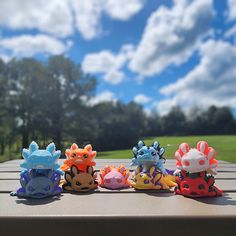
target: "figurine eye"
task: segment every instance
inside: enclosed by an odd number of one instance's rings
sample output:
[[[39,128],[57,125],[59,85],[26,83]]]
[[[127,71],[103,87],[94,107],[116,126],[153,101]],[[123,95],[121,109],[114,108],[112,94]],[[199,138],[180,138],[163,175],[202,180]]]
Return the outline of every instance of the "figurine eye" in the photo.
[[[140,150],[139,155],[144,155],[144,153],[145,152],[141,151]]]
[[[153,150],[151,153],[152,156],[155,156],[156,154],[155,150],[154,152]]]
[[[35,190],[32,186],[29,186],[28,189],[31,193],[32,192]]]
[[[50,185],[49,185],[43,189],[46,191],[49,191],[50,189]]]
[[[149,184],[150,181],[148,180],[144,180],[144,184]]]
[[[93,181],[91,181],[90,180],[89,185],[92,185],[93,183]]]
[[[77,186],[81,186],[81,183],[77,181],[76,184]]]
[[[189,188],[189,185],[188,184],[184,184],[183,187],[185,188]]]
[[[202,189],[205,189],[205,186],[202,184],[201,184],[197,187],[201,190]]]
[[[184,165],[187,166],[191,165],[190,164],[189,161],[184,161]]]
[[[88,156],[89,155],[85,154],[84,153],[83,158],[87,159],[85,158],[88,158]]]
[[[71,156],[71,157],[75,158],[76,157],[76,153],[72,153]]]
[[[199,163],[199,165],[204,165],[205,163],[205,161],[204,160],[200,160]]]
[[[137,182],[137,179],[135,177],[134,182]]]

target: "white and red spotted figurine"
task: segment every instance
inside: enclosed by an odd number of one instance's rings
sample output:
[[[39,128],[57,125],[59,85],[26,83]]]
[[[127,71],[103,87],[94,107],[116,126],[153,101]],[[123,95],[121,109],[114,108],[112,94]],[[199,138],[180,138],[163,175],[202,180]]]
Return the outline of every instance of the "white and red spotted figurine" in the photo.
[[[215,180],[213,175],[217,174],[216,169],[218,165],[218,161],[215,159],[216,151],[211,147],[209,147],[208,143],[204,141],[199,141],[197,144],[197,148],[190,148],[188,144],[184,143],[180,144],[179,149],[175,152],[176,164],[176,168],[177,168],[175,172],[176,176],[176,181],[178,185],[175,190],[175,194],[180,194],[189,197],[211,197],[222,196],[223,191],[214,186]]]

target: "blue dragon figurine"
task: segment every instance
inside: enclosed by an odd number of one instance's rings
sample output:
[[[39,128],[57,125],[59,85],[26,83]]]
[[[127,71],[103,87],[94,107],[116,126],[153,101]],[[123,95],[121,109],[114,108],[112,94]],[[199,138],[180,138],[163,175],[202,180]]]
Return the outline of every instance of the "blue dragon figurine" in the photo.
[[[63,172],[59,169],[60,165],[57,162],[61,154],[61,151],[57,150],[57,151],[54,143],[50,143],[46,148],[47,149],[39,149],[39,147],[37,143],[33,141],[29,146],[29,149],[23,149],[22,154],[24,161],[20,166],[24,169],[21,173],[21,175],[27,171],[28,170],[32,169],[43,170],[48,169],[52,169],[56,171],[61,174],[63,174]]]
[[[22,174],[20,178],[20,182],[22,187],[17,190],[17,192],[12,192],[11,195],[14,196],[29,198],[43,198],[51,196],[59,195],[62,191],[63,190],[59,187],[60,179],[60,175],[57,171],[49,170],[40,170],[32,169],[29,171],[27,171]]]
[[[137,147],[133,147],[132,152],[133,150],[134,158],[133,156],[131,165],[136,165],[142,168],[143,172],[148,172],[151,167],[154,166],[158,168],[162,173],[162,174],[166,175],[169,173],[168,172],[164,167],[165,159],[163,156],[164,152],[165,152],[164,148],[160,147],[160,146],[159,142],[155,141],[153,143],[151,146],[146,146],[144,142],[141,139],[138,143]]]

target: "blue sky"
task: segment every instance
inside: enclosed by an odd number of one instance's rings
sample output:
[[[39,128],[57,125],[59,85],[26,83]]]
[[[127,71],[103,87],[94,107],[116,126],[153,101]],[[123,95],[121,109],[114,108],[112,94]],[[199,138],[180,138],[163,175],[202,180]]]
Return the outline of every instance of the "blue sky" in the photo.
[[[95,97],[89,100],[87,103],[94,104],[104,101],[113,101],[120,100],[124,102],[135,101],[143,105],[147,112],[156,111],[163,115],[170,110],[172,106],[179,105],[186,113],[194,106],[205,108],[211,105],[224,106],[230,106],[235,112],[236,104],[236,47],[235,43],[236,33],[236,1],[232,0],[221,1],[203,0],[188,1],[184,0],[173,1],[155,0],[89,0],[85,1],[79,0],[52,0],[47,2],[40,0],[22,2],[16,0],[0,1],[0,57],[7,62],[14,57],[19,58],[31,56],[45,61],[49,55],[65,54],[74,61],[80,64],[85,72],[94,75],[99,79]]]

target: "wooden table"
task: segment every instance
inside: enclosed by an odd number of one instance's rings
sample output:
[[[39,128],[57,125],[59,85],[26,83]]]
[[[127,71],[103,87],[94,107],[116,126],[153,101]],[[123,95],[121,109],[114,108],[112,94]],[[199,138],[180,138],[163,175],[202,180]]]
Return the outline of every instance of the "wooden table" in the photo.
[[[133,189],[129,189],[118,191],[113,191],[100,188],[95,193],[72,194],[68,193],[64,193],[58,198],[34,199],[19,199],[8,194],[19,187],[20,160],[14,160],[0,164],[0,236],[11,235],[42,235],[93,235],[146,235],[150,234],[161,235],[209,235],[236,235],[236,164],[231,164],[224,162],[220,162],[219,172],[216,178],[216,186],[222,188],[225,192],[223,197],[213,198],[192,199],[177,195],[175,195],[171,192],[145,191],[136,191]],[[104,160],[97,160],[96,170],[102,168],[105,164],[110,163],[117,165],[122,163],[129,167],[130,160],[126,159],[120,160]],[[174,169],[174,160],[167,160],[166,168]]]

